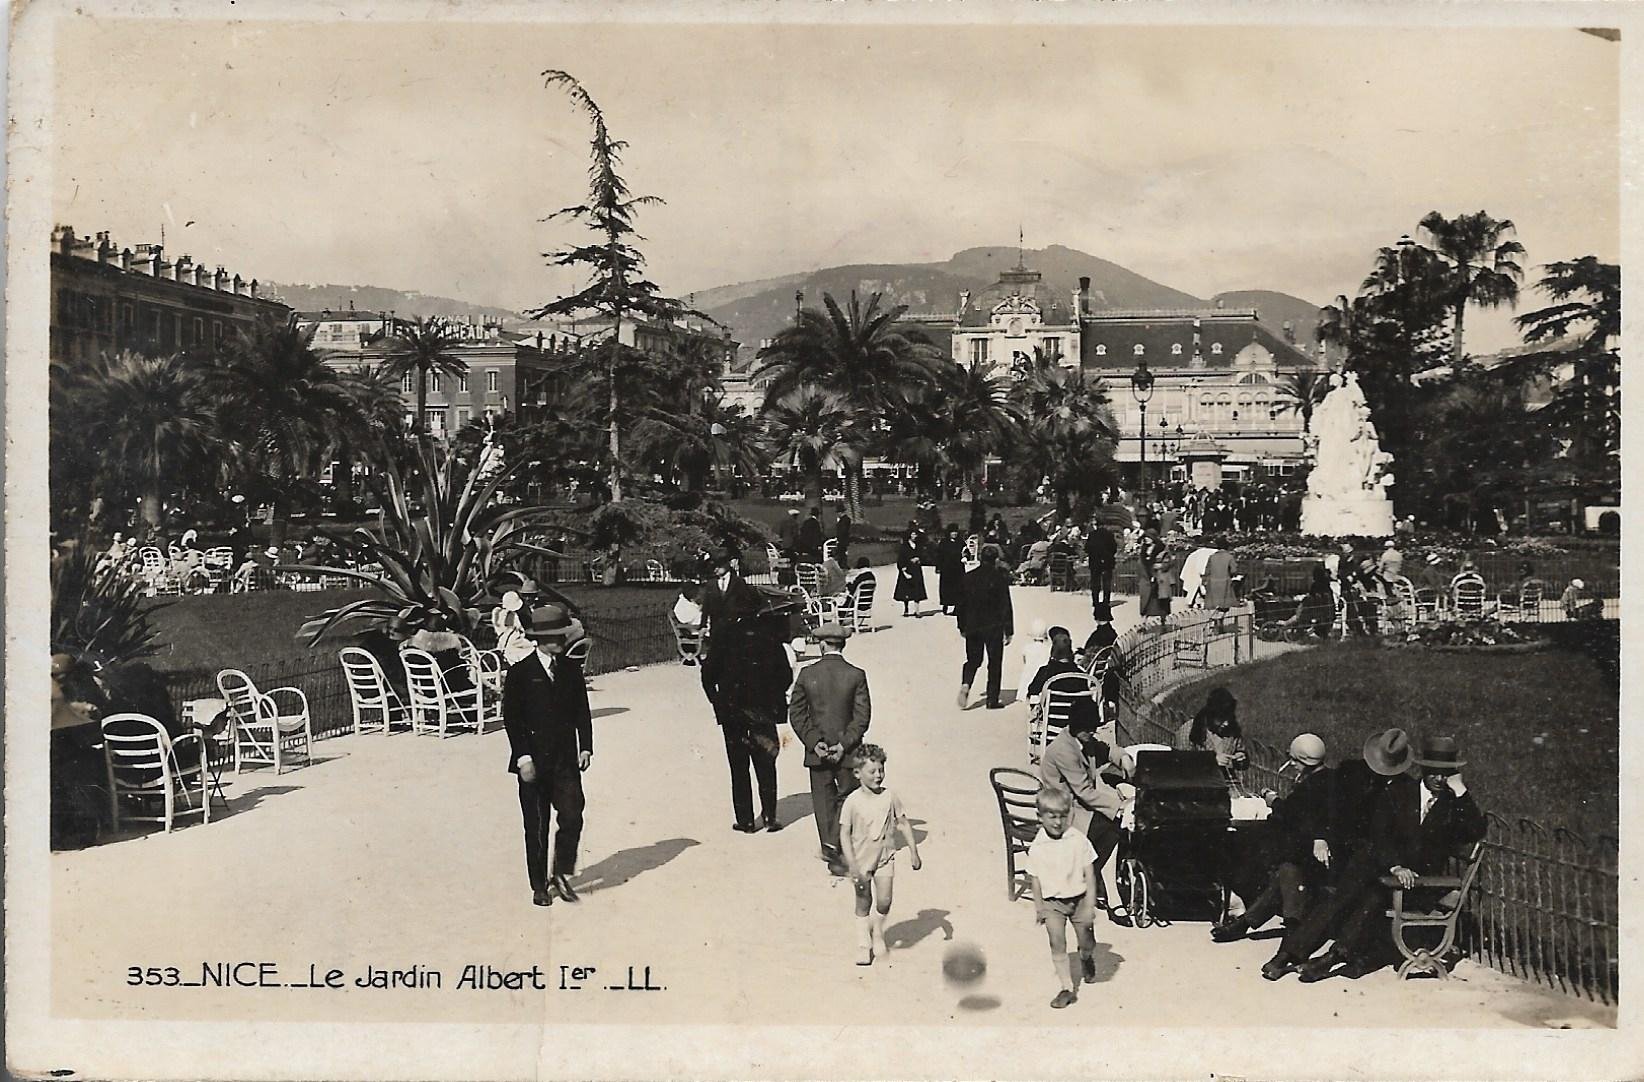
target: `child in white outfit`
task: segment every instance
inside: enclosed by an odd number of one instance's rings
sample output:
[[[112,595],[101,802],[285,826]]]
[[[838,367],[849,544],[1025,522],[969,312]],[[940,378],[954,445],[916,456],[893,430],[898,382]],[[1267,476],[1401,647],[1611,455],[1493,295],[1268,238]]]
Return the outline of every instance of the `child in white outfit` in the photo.
[[[1096,981],[1094,958],[1094,917],[1097,889],[1094,867],[1095,851],[1084,832],[1068,830],[1072,807],[1071,796],[1059,788],[1042,787],[1036,800],[1042,829],[1028,849],[1024,869],[1029,873],[1036,912],[1036,922],[1046,927],[1053,964],[1062,988],[1049,1005],[1060,1010],[1076,1001],[1078,982],[1074,979],[1066,949],[1066,924],[1070,919],[1075,928],[1084,982]]]
[[[843,801],[840,814],[840,848],[855,890],[855,913],[858,919],[859,965],[871,965],[876,956],[884,958],[888,950],[883,937],[884,923],[892,904],[896,850],[893,826],[907,843],[912,868],[917,871],[922,865],[913,831],[898,796],[884,787],[886,753],[878,745],[864,744],[858,749],[855,774],[859,784]]]

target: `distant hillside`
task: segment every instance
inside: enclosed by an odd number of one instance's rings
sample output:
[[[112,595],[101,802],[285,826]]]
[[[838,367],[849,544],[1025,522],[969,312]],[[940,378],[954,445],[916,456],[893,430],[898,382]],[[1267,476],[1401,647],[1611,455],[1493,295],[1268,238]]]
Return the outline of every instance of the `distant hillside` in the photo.
[[[1218,293],[1211,302],[1222,302],[1226,308],[1257,308],[1259,321],[1270,327],[1277,333],[1281,333],[1285,321],[1292,322],[1296,342],[1311,351],[1315,344],[1314,332],[1318,322],[1319,305],[1284,293],[1262,290],[1242,290]]]
[[[352,306],[355,310],[370,312],[394,312],[401,317],[442,316],[455,318],[494,319],[509,323],[522,321],[521,314],[507,309],[480,305],[451,298],[373,286],[287,284],[270,283],[268,293],[298,311],[347,310]]]
[[[913,314],[954,312],[962,289],[977,293],[998,282],[999,272],[1017,264],[1018,250],[1015,246],[969,248],[940,263],[847,265],[697,292],[695,306],[732,328],[733,334],[745,347],[754,348],[792,322],[795,289],[803,291],[807,305],[818,303],[826,292],[843,302],[853,290],[862,298],[879,291],[887,304],[906,305]],[[1215,303],[1151,280],[1114,263],[1059,244],[1020,253],[1026,266],[1041,273],[1043,286],[1053,296],[1069,304],[1081,276],[1090,276],[1096,308],[1157,309],[1211,306]],[[1220,295],[1228,307],[1258,307],[1262,321],[1278,332],[1286,318],[1294,324],[1298,341],[1309,342],[1318,313],[1315,304],[1285,294],[1266,291],[1241,291]]]

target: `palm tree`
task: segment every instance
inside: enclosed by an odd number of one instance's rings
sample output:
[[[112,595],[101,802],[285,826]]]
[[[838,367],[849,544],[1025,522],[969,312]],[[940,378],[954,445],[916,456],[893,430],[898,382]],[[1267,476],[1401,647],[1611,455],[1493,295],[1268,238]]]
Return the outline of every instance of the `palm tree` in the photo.
[[[875,443],[879,454],[888,461],[913,466],[917,491],[922,496],[937,494],[939,477],[950,464],[947,454],[949,442],[954,434],[954,419],[944,400],[944,395],[933,387],[914,392],[903,406],[884,418],[884,428]]]
[[[992,365],[974,362],[966,367],[956,367],[943,376],[941,390],[951,420],[943,444],[945,457],[960,474],[971,494],[973,511],[977,511],[981,498],[981,477],[988,457],[1007,453],[1021,438],[1025,416],[1017,404],[1011,401],[1012,386],[1007,377],[992,375]]]
[[[765,413],[767,443],[774,459],[786,460],[809,477],[815,502],[821,503],[825,470],[859,465],[865,440],[857,412],[842,394],[813,385],[802,385],[789,391],[767,406]]]
[[[684,479],[686,492],[700,491],[710,475],[728,469],[754,473],[764,466],[764,457],[757,424],[745,414],[741,405],[726,405],[719,396],[698,398],[694,406],[682,412],[659,408],[651,408],[634,427],[635,441],[643,453],[678,470]]]
[[[771,403],[807,383],[838,393],[863,423],[879,420],[906,403],[915,388],[933,385],[942,364],[942,354],[920,331],[899,329],[895,324],[907,306],[880,309],[880,294],[872,294],[864,307],[852,291],[848,309],[841,309],[831,294],[824,294],[823,309],[801,309],[793,326],[784,329],[757,355],[762,363],[754,378],[769,379],[766,402]],[[859,522],[864,518],[860,492],[860,462],[846,464],[846,493],[848,513]]]
[[[163,499],[202,472],[202,464],[215,461],[219,450],[217,412],[198,361],[180,354],[147,357],[126,350],[73,365],[58,361],[52,364],[53,416],[85,446],[97,449],[96,481],[102,490],[117,484],[141,496],[143,522],[152,533],[163,524]]]
[[[458,339],[448,322],[438,317],[430,318],[418,317],[389,341],[384,373],[395,380],[415,372],[416,379],[413,430],[419,438],[427,434],[425,407],[429,379],[431,375],[457,379],[468,371],[468,365],[457,352]]]
[[[1464,311],[1469,304],[1484,308],[1516,305],[1523,269],[1518,259],[1526,254],[1524,247],[1511,237],[1516,228],[1510,219],[1496,220],[1482,210],[1448,219],[1437,211],[1429,212],[1418,224],[1432,238],[1434,250],[1449,266],[1446,300],[1453,317],[1452,365],[1459,367],[1464,356],[1463,341]]]
[[[1280,378],[1276,387],[1276,408],[1281,412],[1296,411],[1302,419],[1304,432],[1309,432],[1311,420],[1315,406],[1322,401],[1329,390],[1329,381],[1326,373],[1313,369],[1303,368],[1287,374]]]
[[[319,463],[337,449],[341,435],[357,416],[356,381],[343,379],[312,346],[314,328],[302,330],[293,317],[285,320],[265,319],[236,335],[206,371],[209,386],[219,399],[223,435],[254,486],[267,488],[271,499],[273,544],[283,543],[297,490],[319,472]]]
[[[1057,496],[1058,511],[1064,516],[1071,513],[1074,497],[1086,498],[1108,483],[1113,475],[1113,449],[1118,432],[1108,407],[1108,399],[1100,377],[1085,375],[1084,370],[1039,362],[1014,392],[1017,405],[1028,419],[1025,458],[1049,478]]]

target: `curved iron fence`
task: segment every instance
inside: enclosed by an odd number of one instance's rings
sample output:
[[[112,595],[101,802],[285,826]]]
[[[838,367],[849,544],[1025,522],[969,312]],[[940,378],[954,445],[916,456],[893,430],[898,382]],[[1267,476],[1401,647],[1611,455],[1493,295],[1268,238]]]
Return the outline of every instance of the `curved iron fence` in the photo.
[[[1560,826],[1548,826],[1533,819],[1489,813],[1485,858],[1462,922],[1459,944],[1474,961],[1570,995],[1614,1005],[1618,1000],[1618,839],[1604,835],[1590,840]],[[1119,639],[1125,679],[1121,687],[1119,728],[1123,741],[1174,744],[1178,730],[1192,719],[1185,711],[1155,701],[1165,690],[1212,669],[1228,667],[1252,659],[1258,646],[1250,613],[1216,619],[1191,611],[1168,619],[1162,629],[1134,629]],[[1287,792],[1292,781],[1278,771],[1287,757],[1283,750],[1247,737],[1250,789]]]

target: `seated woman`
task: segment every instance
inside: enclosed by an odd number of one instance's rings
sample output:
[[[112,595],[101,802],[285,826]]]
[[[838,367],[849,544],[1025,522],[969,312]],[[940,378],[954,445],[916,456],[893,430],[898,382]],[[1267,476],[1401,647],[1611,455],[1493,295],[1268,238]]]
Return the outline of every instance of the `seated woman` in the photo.
[[[1026,697],[1028,704],[1036,704],[1046,683],[1053,677],[1064,674],[1081,672],[1074,655],[1070,632],[1064,627],[1057,626],[1049,629],[1049,657],[1037,670],[1028,683]]]
[[[820,596],[843,596],[846,586],[846,573],[835,557],[831,554],[822,562],[818,588]]]
[[[1328,570],[1321,565],[1314,565],[1312,581],[1307,593],[1301,600],[1292,616],[1281,622],[1280,626],[1305,630],[1320,638],[1327,637],[1334,622],[1335,612],[1335,599]]]
[[[1205,705],[1178,731],[1176,745],[1179,750],[1207,750],[1215,752],[1218,763],[1230,778],[1248,768],[1249,762],[1241,727],[1236,718],[1237,701],[1225,687],[1218,686],[1209,692]]]
[[[875,577],[867,557],[861,556],[856,559],[854,569],[846,576],[844,587],[847,593],[855,589],[858,583],[864,579],[873,581]]]
[[[1023,558],[1023,562],[1017,571],[1019,581],[1034,584],[1042,583],[1048,571],[1049,560],[1052,544],[1049,540],[1041,538],[1028,546]]]

